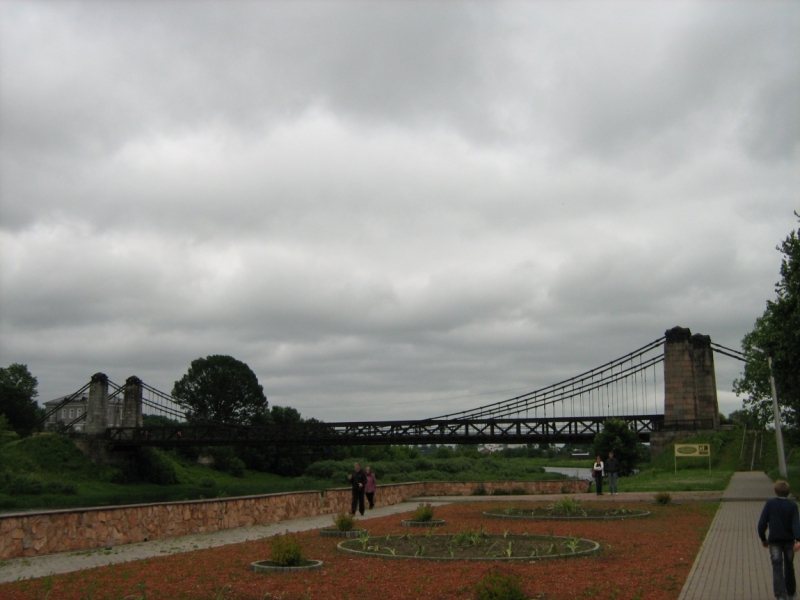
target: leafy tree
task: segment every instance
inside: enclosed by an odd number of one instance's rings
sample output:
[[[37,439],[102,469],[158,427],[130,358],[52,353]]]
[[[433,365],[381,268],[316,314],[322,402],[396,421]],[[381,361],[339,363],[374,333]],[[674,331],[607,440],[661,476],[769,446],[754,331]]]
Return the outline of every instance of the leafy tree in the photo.
[[[643,447],[637,435],[623,419],[609,419],[603,423],[603,431],[596,436],[592,448],[592,457],[600,455],[605,462],[609,453],[613,451],[620,464],[620,476],[626,476],[631,474],[637,463],[642,459]]]
[[[22,391],[30,400],[38,396],[38,380],[28,370],[27,365],[17,363],[13,363],[5,368],[0,368],[0,385],[6,385]]]
[[[238,457],[243,461],[244,465],[253,470],[264,471],[284,476],[300,476],[312,462],[326,458],[326,452],[324,448],[308,446],[296,446],[290,447],[271,445],[262,445],[257,447],[242,447],[237,449]],[[315,419],[303,419],[298,411],[292,407],[272,406],[270,410],[260,415],[254,424],[259,425],[271,424],[282,429],[290,428],[294,425],[317,422]]]
[[[730,422],[739,427],[745,427],[749,430],[758,429],[764,425],[760,422],[757,414],[750,410],[741,409],[731,412],[728,418]]]
[[[227,424],[250,424],[267,410],[267,399],[254,373],[246,364],[228,355],[213,355],[193,360],[186,375],[174,384],[172,394],[187,410],[186,415],[188,422],[217,422]]]
[[[797,231],[793,231],[776,247],[783,255],[780,270],[781,279],[775,284],[776,298],[768,301],[764,314],[756,320],[753,330],[745,335],[742,341],[742,349],[748,359],[742,377],[734,381],[733,389],[737,396],[746,395],[743,404],[763,425],[772,417],[771,390],[767,358],[772,356],[772,368],[783,420],[794,427],[800,426],[800,239]],[[796,211],[795,216],[800,217]]]
[[[30,436],[35,430],[40,429],[39,422],[43,414],[42,410],[33,399],[38,393],[37,388],[38,382],[36,378],[32,376],[25,365],[14,363],[8,367],[0,369],[0,414],[5,416],[10,427],[20,436]]]
[[[144,414],[142,421],[144,427],[167,427],[180,425],[180,422],[176,420],[162,415]]]

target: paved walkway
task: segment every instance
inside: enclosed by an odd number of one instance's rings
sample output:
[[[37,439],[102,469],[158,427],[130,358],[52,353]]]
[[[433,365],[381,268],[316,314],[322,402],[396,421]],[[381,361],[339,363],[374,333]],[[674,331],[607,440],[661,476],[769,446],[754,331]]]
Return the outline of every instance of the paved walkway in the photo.
[[[757,535],[756,526],[765,500],[774,496],[773,483],[763,472],[736,472],[723,496],[722,502],[680,595],[678,600],[772,600],[771,566],[768,551],[763,548]]]

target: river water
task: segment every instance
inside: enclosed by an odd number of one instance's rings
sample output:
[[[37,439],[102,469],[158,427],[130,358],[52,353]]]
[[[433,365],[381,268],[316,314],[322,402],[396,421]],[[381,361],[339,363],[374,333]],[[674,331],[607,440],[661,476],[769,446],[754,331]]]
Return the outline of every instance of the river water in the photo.
[[[586,479],[591,479],[591,468],[561,467],[543,467],[546,472],[553,473],[559,473],[571,478]]]

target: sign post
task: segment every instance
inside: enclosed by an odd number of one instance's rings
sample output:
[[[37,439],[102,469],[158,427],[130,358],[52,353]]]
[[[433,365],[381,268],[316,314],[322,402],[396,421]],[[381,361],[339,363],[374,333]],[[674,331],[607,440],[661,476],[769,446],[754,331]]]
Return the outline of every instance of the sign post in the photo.
[[[711,461],[710,444],[675,444],[674,449],[674,460],[675,466],[674,473],[677,474],[677,457],[708,457],[709,467],[709,472],[711,469]]]

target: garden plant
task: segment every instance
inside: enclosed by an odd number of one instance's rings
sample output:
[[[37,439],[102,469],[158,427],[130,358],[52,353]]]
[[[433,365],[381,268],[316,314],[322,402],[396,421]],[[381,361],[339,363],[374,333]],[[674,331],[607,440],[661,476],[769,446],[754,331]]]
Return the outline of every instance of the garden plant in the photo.
[[[487,510],[484,514],[488,517],[510,519],[575,520],[602,519],[620,519],[644,517],[649,516],[650,512],[640,508],[629,508],[616,505],[583,505],[578,501],[569,497],[565,497],[560,501],[554,502],[548,505],[511,505],[504,508]]]

